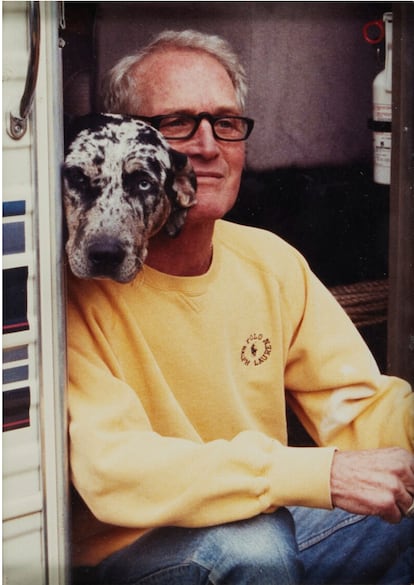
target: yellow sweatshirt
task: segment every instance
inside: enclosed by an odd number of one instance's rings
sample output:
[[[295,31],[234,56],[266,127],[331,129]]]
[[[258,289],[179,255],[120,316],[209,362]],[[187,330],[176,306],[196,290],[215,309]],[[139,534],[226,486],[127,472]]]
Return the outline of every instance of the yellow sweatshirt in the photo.
[[[299,253],[272,233],[219,221],[215,227],[213,263],[207,273],[198,277],[173,277],[146,267],[131,284],[118,284],[108,280],[90,281],[69,278],[68,326],[69,362],[70,458],[73,483],[81,497],[74,509],[73,551],[75,564],[94,564],[151,528],[168,525],[197,527],[229,522],[271,512],[283,504],[330,508],[330,471],[334,448],[365,448],[398,445],[413,448],[413,396],[409,385],[399,379],[380,375],[373,358],[351,322],[327,290],[317,280]],[[287,446],[285,403],[287,399],[320,448],[295,448]]]

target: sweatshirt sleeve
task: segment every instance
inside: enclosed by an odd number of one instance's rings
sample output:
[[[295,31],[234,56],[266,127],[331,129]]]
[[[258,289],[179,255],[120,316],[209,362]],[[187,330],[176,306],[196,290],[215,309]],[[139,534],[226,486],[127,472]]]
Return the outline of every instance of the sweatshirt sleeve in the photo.
[[[290,404],[309,433],[319,445],[334,445],[341,449],[361,449],[399,446],[410,450],[414,449],[414,393],[407,382],[397,377],[382,375],[373,357],[361,336],[345,312],[328,290],[323,286],[303,261],[304,288],[306,292],[301,320],[297,328],[290,350],[286,370],[285,379]],[[287,313],[290,302],[285,299]]]
[[[329,479],[333,448],[296,449],[287,447],[260,432],[246,430],[230,440],[216,440],[205,443],[185,430],[181,436],[170,437],[154,431],[139,396],[124,380],[113,349],[107,317],[101,318],[93,294],[88,299],[88,303],[70,302],[68,307],[69,339],[68,355],[70,379],[68,392],[71,472],[74,485],[96,518],[102,522],[126,527],[143,528],[170,525],[193,527],[212,525],[238,520],[273,511],[281,505],[297,504],[331,508]],[[316,467],[321,473],[315,474]]]

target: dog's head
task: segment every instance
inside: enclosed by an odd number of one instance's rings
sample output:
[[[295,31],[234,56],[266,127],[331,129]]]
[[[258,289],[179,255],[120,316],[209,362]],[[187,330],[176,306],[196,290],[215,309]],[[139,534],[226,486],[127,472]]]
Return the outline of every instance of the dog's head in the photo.
[[[69,132],[67,151],[63,167],[63,186],[64,204],[68,234],[66,250],[72,273],[81,278],[109,278],[121,283],[130,282],[142,267],[146,257],[149,239],[163,227],[171,237],[176,236],[184,224],[188,209],[195,204],[196,177],[186,156],[172,149],[159,132],[141,120],[129,116],[94,114],[79,118]]]

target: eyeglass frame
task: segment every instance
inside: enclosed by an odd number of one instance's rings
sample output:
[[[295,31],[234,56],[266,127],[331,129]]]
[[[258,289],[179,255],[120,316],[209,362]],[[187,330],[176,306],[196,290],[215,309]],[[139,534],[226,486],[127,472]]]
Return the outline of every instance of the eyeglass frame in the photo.
[[[185,117],[194,120],[195,124],[190,133],[182,137],[167,137],[168,140],[187,140],[193,137],[197,131],[203,119],[207,119],[211,126],[214,138],[217,140],[228,142],[239,142],[247,140],[253,129],[255,121],[250,118],[238,115],[223,115],[215,116],[207,112],[202,112],[196,115],[180,113],[174,114],[174,113],[149,117],[145,116],[137,116],[142,120],[149,123],[156,129],[162,133],[160,127],[162,120],[174,117]],[[242,138],[223,138],[217,135],[214,124],[221,119],[241,119],[247,124],[246,135]]]

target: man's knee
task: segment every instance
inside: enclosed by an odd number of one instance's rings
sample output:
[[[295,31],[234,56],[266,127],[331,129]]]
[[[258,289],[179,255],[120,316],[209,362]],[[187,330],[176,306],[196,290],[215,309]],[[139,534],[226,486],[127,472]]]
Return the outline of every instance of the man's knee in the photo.
[[[298,557],[293,524],[290,514],[285,510],[280,510],[276,513],[271,515],[263,515],[246,521],[234,523],[212,529],[209,539],[214,538],[214,562],[210,569],[210,582],[222,585],[238,584],[297,585],[301,579],[301,564]],[[203,564],[202,559],[197,560]]]
[[[301,562],[298,557],[292,517],[286,509],[281,509],[274,514],[257,516],[248,520],[207,528],[192,529],[171,527],[156,529],[102,562],[99,567],[100,583],[125,583],[144,582],[156,573],[156,583],[194,583],[218,585],[287,585],[298,585],[301,581]],[[194,572],[198,575],[195,579]]]

